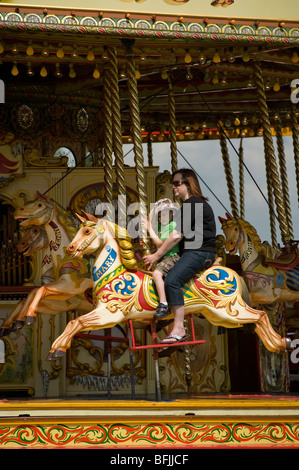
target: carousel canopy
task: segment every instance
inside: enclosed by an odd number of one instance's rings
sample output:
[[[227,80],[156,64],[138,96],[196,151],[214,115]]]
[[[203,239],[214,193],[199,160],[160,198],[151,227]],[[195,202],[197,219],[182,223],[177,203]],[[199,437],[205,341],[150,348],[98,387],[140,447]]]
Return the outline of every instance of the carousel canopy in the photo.
[[[294,1],[288,1],[278,7],[277,2],[206,2],[201,2],[201,17],[194,1],[157,0],[153,2],[142,1],[130,2],[111,0],[111,10],[95,10],[71,9],[66,5],[62,7],[14,4],[0,4],[1,45],[1,77],[5,86],[5,102],[12,107],[29,102],[38,108],[56,104],[67,106],[79,105],[93,108],[101,125],[106,117],[103,109],[105,69],[109,73],[109,50],[113,49],[116,56],[123,141],[130,141],[131,124],[126,63],[128,55],[134,57],[138,94],[141,129],[144,136],[151,134],[153,141],[167,139],[171,112],[175,113],[177,139],[219,138],[219,121],[231,137],[259,135],[261,128],[254,74],[254,64],[259,63],[264,85],[271,126],[280,118],[284,133],[289,133],[292,102],[296,104],[299,55],[299,30]],[[269,12],[261,5],[255,12],[253,6],[257,4],[271,4],[270,19],[265,15]],[[226,16],[214,15],[225,12]]]

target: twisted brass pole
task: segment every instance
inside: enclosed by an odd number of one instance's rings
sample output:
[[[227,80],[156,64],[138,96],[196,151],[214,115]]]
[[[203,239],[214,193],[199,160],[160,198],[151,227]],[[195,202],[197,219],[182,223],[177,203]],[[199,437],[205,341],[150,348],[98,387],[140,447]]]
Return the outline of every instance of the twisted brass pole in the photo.
[[[240,209],[240,218],[244,219],[245,215],[244,196],[244,165],[243,167],[244,159],[244,151],[242,143],[242,138],[241,138],[239,150],[239,189]]]
[[[177,152],[176,133],[176,128],[175,105],[175,100],[173,92],[172,84],[169,75],[168,78],[168,87],[169,85],[168,93],[169,115],[170,120],[169,129],[170,137],[171,159],[171,164],[172,172],[175,172],[178,168]]]
[[[265,162],[266,172],[266,179],[267,185],[268,201],[269,211],[270,229],[272,245],[273,247],[277,247],[276,225],[274,208],[273,197],[273,187],[272,182],[271,171],[269,165],[269,160],[267,159],[267,155],[265,145],[264,147]]]
[[[273,186],[273,189],[281,235],[282,240],[284,244],[288,244],[290,240],[290,235],[288,231],[288,227],[282,196],[281,196],[279,175],[278,173],[272,138],[269,114],[266,99],[266,95],[261,65],[259,62],[254,62],[253,73],[256,89],[258,105],[262,125],[266,159],[269,163],[269,169]]]
[[[296,179],[297,185],[298,201],[299,203],[299,150],[298,129],[298,121],[296,113],[296,108],[295,104],[292,104],[291,109],[291,121],[292,135],[293,141],[294,157],[295,165]]]
[[[227,185],[230,201],[232,211],[232,215],[237,218],[238,216],[238,209],[236,196],[233,181],[233,177],[230,162],[226,139],[226,136],[224,131],[220,126],[219,130],[220,144],[221,148],[224,167],[226,177]]]
[[[107,64],[104,70],[104,82],[103,86],[104,92],[103,108],[104,124],[104,172],[105,194],[106,200],[109,204],[113,205],[113,155],[112,132],[112,122],[111,99],[110,80],[109,65]],[[107,216],[112,219],[113,215],[109,208]]]
[[[151,134],[152,133],[148,132],[147,141],[147,148],[148,164],[149,166],[153,166],[153,150],[152,145]]]
[[[147,218],[147,208],[146,210],[147,203],[145,183],[145,177],[143,153],[141,133],[139,104],[137,83],[134,56],[131,50],[128,50],[126,57],[126,64],[127,80],[129,95],[131,126],[134,154],[134,160],[136,171],[137,188],[139,197],[140,207],[140,213],[142,218]],[[144,243],[143,247],[145,252],[149,252],[147,233],[146,228],[141,227],[142,235],[141,237]]]
[[[284,149],[283,136],[281,126],[281,120],[279,116],[278,116],[275,121],[276,143],[277,141],[278,156],[280,171],[282,186],[282,192],[286,214],[286,218],[287,220],[289,233],[292,238],[293,236],[292,220],[289,196],[288,181],[286,163],[285,153]]]
[[[110,90],[113,135],[113,146],[115,158],[116,185],[118,196],[124,196],[118,198],[118,223],[125,224],[126,220],[125,218],[126,214],[126,200],[125,196],[126,192],[124,170],[123,143],[122,139],[121,120],[118,75],[117,57],[116,48],[110,47],[108,50],[108,56],[110,63]]]

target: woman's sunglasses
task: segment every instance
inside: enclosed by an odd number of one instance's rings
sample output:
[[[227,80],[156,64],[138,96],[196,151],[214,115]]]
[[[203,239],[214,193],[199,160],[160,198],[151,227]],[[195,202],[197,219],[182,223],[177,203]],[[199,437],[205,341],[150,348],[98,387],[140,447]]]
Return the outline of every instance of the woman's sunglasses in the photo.
[[[183,184],[186,184],[186,181],[184,180],[178,180],[176,181],[172,181],[172,186],[178,187],[179,186]]]

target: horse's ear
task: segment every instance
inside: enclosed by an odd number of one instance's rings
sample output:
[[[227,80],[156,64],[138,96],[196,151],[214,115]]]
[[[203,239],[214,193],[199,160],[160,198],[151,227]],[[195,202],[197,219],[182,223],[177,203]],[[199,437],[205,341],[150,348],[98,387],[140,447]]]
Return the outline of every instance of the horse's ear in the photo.
[[[47,201],[48,203],[50,199],[48,196],[46,196],[38,191],[35,191],[35,197],[37,198],[41,198]]]
[[[87,220],[97,223],[99,219],[93,215],[85,212],[86,211],[81,210],[84,215],[86,216]]]
[[[230,214],[226,212],[227,221],[228,220],[232,220],[233,218]]]
[[[227,220],[219,216],[218,217],[219,222],[220,220],[221,225],[223,225],[226,221]]]
[[[75,213],[76,216],[81,223],[83,223],[87,220],[85,218],[80,216],[79,214]]]

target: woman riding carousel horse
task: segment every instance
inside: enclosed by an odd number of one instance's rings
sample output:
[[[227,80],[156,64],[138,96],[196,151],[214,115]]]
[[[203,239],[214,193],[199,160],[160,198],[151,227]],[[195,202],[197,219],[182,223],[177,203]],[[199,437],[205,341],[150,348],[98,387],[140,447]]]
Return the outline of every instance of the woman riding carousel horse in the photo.
[[[196,174],[190,169],[181,169],[174,172],[172,176],[172,182],[174,197],[182,201],[182,206],[174,218],[176,227],[155,253],[143,257],[148,269],[168,252],[178,245],[180,257],[165,278],[165,289],[168,302],[174,315],[174,322],[172,332],[163,340],[162,344],[180,342],[186,339],[184,324],[184,296],[182,288],[192,277],[202,270],[211,266],[215,258],[216,248],[216,227],[214,213],[206,198],[202,194]],[[155,318],[160,319],[170,315],[170,309],[155,313]]]

